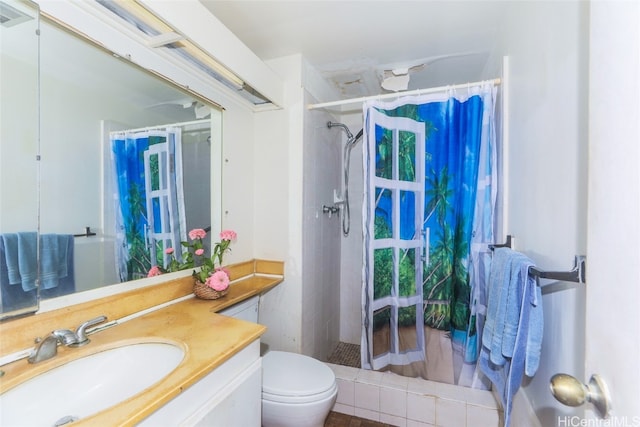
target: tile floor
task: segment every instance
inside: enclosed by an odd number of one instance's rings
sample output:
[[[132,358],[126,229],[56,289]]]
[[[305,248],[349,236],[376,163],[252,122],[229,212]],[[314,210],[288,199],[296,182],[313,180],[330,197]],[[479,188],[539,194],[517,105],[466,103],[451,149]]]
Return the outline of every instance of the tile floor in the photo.
[[[356,368],[360,368],[361,359],[360,350],[360,345],[341,342],[339,342],[332,354],[328,357],[328,362],[334,364],[343,366],[347,366]]]

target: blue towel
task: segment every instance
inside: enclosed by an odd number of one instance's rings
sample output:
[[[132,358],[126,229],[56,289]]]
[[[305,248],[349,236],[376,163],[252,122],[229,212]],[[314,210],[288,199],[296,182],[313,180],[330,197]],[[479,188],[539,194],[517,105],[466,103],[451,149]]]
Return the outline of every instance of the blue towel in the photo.
[[[533,300],[531,302],[532,307],[530,308],[529,329],[526,352],[525,370],[525,374],[530,377],[533,377],[538,369],[541,351],[544,327],[544,319],[542,301],[542,294],[540,286],[536,286]]]
[[[21,232],[19,233],[6,233],[2,235],[5,252],[5,259],[9,281],[10,284],[16,284],[21,283],[23,289],[26,293],[36,288],[37,268],[37,232]]]
[[[4,233],[2,237],[5,256],[5,264],[10,285],[20,283],[19,265],[18,248],[18,236],[14,233]]]
[[[70,235],[48,234],[43,234],[41,237],[40,262],[41,273],[40,274],[40,283],[43,289],[50,289],[58,286],[59,280],[68,276],[68,246],[73,243],[74,236]]]
[[[0,310],[4,313],[35,307],[37,306],[37,301],[36,288],[28,292],[23,291],[22,286],[14,284],[10,284],[6,262],[4,243],[5,239],[0,236]]]
[[[529,278],[528,271],[530,266],[533,266],[533,262],[521,254],[514,252],[511,257],[512,259],[509,286],[502,331],[501,340],[496,340],[496,346],[491,349],[491,355],[495,352],[500,353],[505,357],[512,358],[515,350],[515,346],[517,334],[520,327],[520,318],[523,308],[523,296],[526,289],[528,280],[534,280]],[[531,285],[535,288],[535,282]]]
[[[495,248],[489,279],[487,318],[482,339],[483,344],[479,360],[480,369],[495,386],[500,396],[505,416],[505,427],[509,427],[512,399],[519,388],[524,374],[533,376],[538,367],[543,330],[541,293],[534,280],[528,273],[529,267],[534,264],[525,256],[507,248]]]
[[[513,251],[500,248],[495,248],[488,280],[487,312],[482,339],[482,345],[488,349],[491,350],[500,345],[504,324],[506,305],[511,277],[511,267]],[[489,352],[493,364],[501,366],[506,362],[506,358],[502,357],[501,352]]]

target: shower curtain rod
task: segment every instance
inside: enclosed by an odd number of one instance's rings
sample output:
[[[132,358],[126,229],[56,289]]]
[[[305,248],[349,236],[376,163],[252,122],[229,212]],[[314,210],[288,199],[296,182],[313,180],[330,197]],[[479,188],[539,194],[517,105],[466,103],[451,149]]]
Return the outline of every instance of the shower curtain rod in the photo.
[[[159,130],[168,127],[179,127],[200,124],[211,123],[210,119],[201,119],[199,120],[189,121],[170,124],[166,124],[139,128],[114,131],[109,132],[111,133],[115,133],[136,132],[140,132],[152,130]]]
[[[316,109],[364,102],[370,100],[378,100],[396,98],[401,96],[426,94],[448,90],[462,89],[473,86],[479,85],[485,83],[491,83],[494,85],[499,85],[501,81],[500,78],[493,79],[469,83],[451,85],[400,92],[369,96],[336,101],[328,102],[324,103],[310,104],[306,107],[309,109]]]

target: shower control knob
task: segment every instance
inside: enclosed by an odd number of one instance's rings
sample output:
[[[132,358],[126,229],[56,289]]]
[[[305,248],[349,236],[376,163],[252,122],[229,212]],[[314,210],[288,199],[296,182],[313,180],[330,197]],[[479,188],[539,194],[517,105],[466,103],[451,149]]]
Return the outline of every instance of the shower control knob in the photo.
[[[593,404],[602,418],[607,418],[611,406],[610,404],[609,393],[605,383],[598,375],[593,375],[590,380],[588,385],[584,384],[574,377],[567,374],[555,374],[550,381],[551,394],[561,403],[568,406],[576,407],[588,402]]]

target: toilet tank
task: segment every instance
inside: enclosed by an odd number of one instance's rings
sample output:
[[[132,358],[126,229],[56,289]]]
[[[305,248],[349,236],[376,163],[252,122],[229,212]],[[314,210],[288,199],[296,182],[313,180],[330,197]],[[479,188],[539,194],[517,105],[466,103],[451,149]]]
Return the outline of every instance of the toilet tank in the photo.
[[[243,320],[249,321],[254,323],[258,323],[258,314],[259,296],[254,296],[240,303],[234,305],[223,310],[217,313],[220,314]]]

